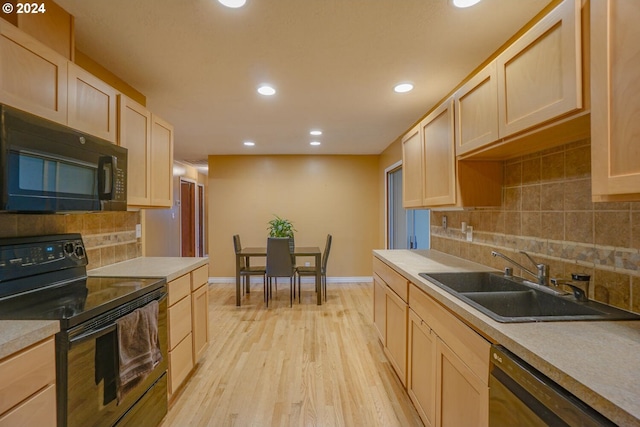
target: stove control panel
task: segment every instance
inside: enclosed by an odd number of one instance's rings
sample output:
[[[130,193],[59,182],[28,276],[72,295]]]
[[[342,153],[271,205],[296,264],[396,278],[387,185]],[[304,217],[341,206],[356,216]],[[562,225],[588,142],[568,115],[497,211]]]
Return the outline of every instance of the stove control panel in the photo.
[[[76,234],[32,237],[16,239],[0,239],[0,281],[61,270],[69,268],[86,266],[88,262],[85,250],[81,236]]]

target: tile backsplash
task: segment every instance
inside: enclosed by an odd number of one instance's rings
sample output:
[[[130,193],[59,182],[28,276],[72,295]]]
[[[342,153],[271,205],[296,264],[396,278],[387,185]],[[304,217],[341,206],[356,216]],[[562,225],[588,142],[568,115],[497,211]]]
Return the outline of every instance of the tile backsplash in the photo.
[[[494,208],[479,208],[471,210],[431,211],[431,248],[500,269],[508,265],[506,261],[489,254],[496,249],[525,266],[532,264],[518,251],[527,251],[536,261],[550,264],[550,276],[569,279],[572,272],[591,274],[590,298],[640,314],[640,202],[592,203],[591,198],[591,175],[590,140],[584,140],[529,155],[504,161],[504,181],[502,191],[502,206]],[[473,242],[468,242],[461,230],[462,221],[473,227]],[[448,218],[448,229],[442,228],[442,218],[445,214]],[[514,268],[514,274],[523,275],[518,269]]]
[[[119,212],[74,213],[66,214],[16,214],[6,213],[0,214],[0,237],[16,237],[68,233],[81,233],[89,261],[88,270],[141,256],[141,240],[136,238],[135,226],[140,223],[140,212]]]

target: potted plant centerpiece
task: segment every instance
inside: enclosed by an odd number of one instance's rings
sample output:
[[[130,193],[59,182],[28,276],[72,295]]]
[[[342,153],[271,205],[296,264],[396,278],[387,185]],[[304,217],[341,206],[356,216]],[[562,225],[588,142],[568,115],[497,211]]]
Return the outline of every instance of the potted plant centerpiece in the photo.
[[[277,215],[273,215],[276,217],[268,222],[269,237],[285,238],[289,238],[291,251],[293,252],[294,246],[294,231],[297,231],[293,226],[292,222],[287,219],[282,218]]]

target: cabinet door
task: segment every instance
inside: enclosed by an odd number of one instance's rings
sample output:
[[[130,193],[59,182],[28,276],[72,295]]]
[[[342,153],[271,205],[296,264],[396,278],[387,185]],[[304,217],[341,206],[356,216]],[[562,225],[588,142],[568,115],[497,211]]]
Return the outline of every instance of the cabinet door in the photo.
[[[422,183],[423,181],[423,159],[422,142],[420,132],[420,126],[418,125],[411,130],[403,137],[402,141],[403,163],[402,168],[403,178],[402,182],[403,194],[403,208],[422,207],[423,195]]]
[[[433,206],[452,205],[456,203],[456,164],[455,151],[453,98],[443,103],[420,123],[423,142],[424,169],[423,192],[423,206]]]
[[[151,145],[151,155],[150,159],[151,171],[151,187],[150,191],[151,197],[151,205],[161,207],[171,207],[173,199],[172,173],[173,169],[173,126],[162,119],[152,114]]]
[[[493,61],[458,90],[455,95],[455,114],[456,130],[455,137],[456,145],[455,154],[460,155],[481,147],[498,140],[498,113],[497,76],[496,63]]]
[[[436,344],[436,373],[438,389],[436,396],[436,408],[437,426],[446,427],[470,426],[483,427],[488,426],[489,389],[487,385],[466,365],[460,359],[441,339],[437,337]]]
[[[597,196],[618,195],[628,195],[623,199],[632,200],[640,200],[640,190],[640,145],[638,138],[640,131],[640,64],[640,25],[640,2],[634,1],[606,0],[593,0],[591,4],[591,104],[592,188],[594,199],[598,200]]]
[[[385,352],[403,385],[406,386],[407,338],[408,306],[399,296],[397,296],[392,290],[388,288],[386,290],[386,341]]]
[[[176,392],[184,381],[189,375],[193,367],[193,359],[192,336],[190,332],[182,341],[175,346],[175,348],[168,353],[169,358],[168,365],[168,389],[169,399]]]
[[[67,59],[42,44],[0,18],[0,102],[62,124],[67,124]]]
[[[373,314],[374,326],[383,345],[386,345],[386,303],[386,286],[382,280],[375,274],[373,276],[373,287],[374,285],[373,294],[374,300],[373,307],[374,311]]]
[[[28,399],[22,402],[10,411],[5,414],[0,415],[0,427],[30,426],[47,427],[55,427],[57,422],[56,401],[56,389],[55,385],[51,384]]]
[[[116,115],[117,93],[115,89],[75,64],[69,62],[68,79],[68,125],[74,128],[115,143],[117,134],[116,129]]]
[[[128,205],[141,206],[149,206],[151,201],[150,189],[151,171],[150,173],[151,114],[146,108],[123,95],[118,95],[119,113],[119,135],[118,140],[120,145],[128,149],[127,201]]]
[[[419,414],[426,427],[435,426],[436,382],[436,336],[426,323],[413,310],[409,310],[408,348],[408,360],[407,391]]]
[[[168,308],[168,335],[169,337],[168,342],[169,350],[173,349],[188,335],[192,332],[192,319],[191,298],[189,297],[184,298],[174,305]]]
[[[580,0],[565,0],[519,39],[497,57],[499,121],[499,133],[502,138],[578,109],[582,108],[582,76]]]
[[[193,356],[193,363],[196,364],[206,349],[208,341],[208,285],[203,285],[192,293],[192,310]]]

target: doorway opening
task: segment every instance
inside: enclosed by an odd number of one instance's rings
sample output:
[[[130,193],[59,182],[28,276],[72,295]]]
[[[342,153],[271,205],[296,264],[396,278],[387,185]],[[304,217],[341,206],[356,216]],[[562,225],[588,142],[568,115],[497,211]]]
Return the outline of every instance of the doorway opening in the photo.
[[[404,209],[402,201],[402,163],[401,161],[385,169],[386,177],[386,245],[387,249],[428,249],[430,246],[430,211],[427,209]]]

